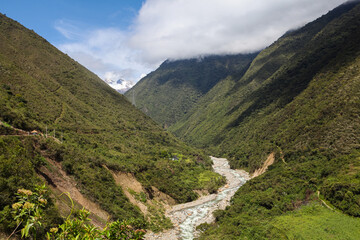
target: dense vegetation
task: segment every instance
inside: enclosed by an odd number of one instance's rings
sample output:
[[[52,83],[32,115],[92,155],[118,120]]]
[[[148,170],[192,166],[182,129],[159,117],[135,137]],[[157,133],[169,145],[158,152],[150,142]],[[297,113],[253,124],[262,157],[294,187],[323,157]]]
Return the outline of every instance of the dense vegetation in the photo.
[[[275,219],[282,219],[293,211],[300,210],[312,202],[321,203],[321,199],[325,199],[328,205],[354,217],[358,217],[360,212],[359,200],[360,196],[359,167],[360,151],[355,151],[351,154],[337,157],[321,150],[293,152],[285,155],[286,162],[280,161],[271,166],[265,174],[253,179],[240,188],[232,200],[231,205],[224,211],[219,211],[215,213],[217,221],[215,225],[202,226],[206,230],[201,239],[234,239],[235,235],[242,239],[289,239],[292,233],[299,227],[297,222],[288,221],[286,231],[280,231],[274,223]],[[342,230],[348,234],[352,234],[338,222],[339,234]],[[360,218],[351,218],[353,223],[360,224]],[[312,224],[306,217],[302,218],[305,225]],[[312,239],[318,236],[315,231],[310,237],[304,239]],[[322,225],[319,231],[325,231],[328,226]],[[325,214],[325,209],[313,214]],[[338,213],[346,219],[346,215]],[[318,197],[318,190],[321,197]]]
[[[185,145],[170,134],[165,132],[152,120],[134,107],[123,96],[112,89],[95,75],[51,45],[44,39],[4,15],[0,15],[0,148],[1,173],[0,200],[0,211],[15,198],[14,191],[19,188],[31,189],[40,181],[38,173],[41,165],[49,167],[48,158],[61,163],[62,168],[77,181],[77,188],[91,200],[97,203],[115,219],[122,219],[133,217],[144,220],[138,208],[131,205],[120,187],[116,185],[111,173],[103,166],[113,170],[133,173],[142,183],[145,191],[153,185],[179,202],[186,202],[199,196],[192,190],[201,188],[213,191],[224,181],[211,171],[211,160],[201,152]],[[26,136],[27,131],[39,131],[38,136]],[[209,177],[204,179],[198,176],[205,175]],[[45,138],[46,134],[54,137]],[[219,179],[216,183],[212,179]]]
[[[290,217],[279,217],[290,211],[298,209],[312,201],[323,199],[335,209],[352,216],[359,217],[360,209],[359,161],[360,125],[359,117],[360,111],[360,49],[358,43],[360,39],[360,30],[354,27],[360,23],[360,7],[357,1],[340,7],[323,17],[299,30],[289,33],[259,55],[252,64],[249,71],[256,67],[261,58],[266,58],[267,54],[284,57],[283,62],[269,72],[266,78],[259,78],[245,84],[250,79],[245,76],[264,74],[262,70],[246,73],[244,78],[233,81],[230,90],[224,94],[224,104],[229,107],[222,116],[224,124],[216,125],[216,121],[211,123],[225,131],[225,136],[215,133],[221,140],[208,138],[206,142],[206,137],[201,140],[218,150],[223,149],[230,159],[232,167],[245,167],[252,171],[260,165],[269,152],[277,152],[276,162],[265,175],[251,181],[240,189],[232,201],[232,206],[225,211],[217,213],[217,225],[208,229],[203,235],[203,239],[233,239],[234,235],[241,238],[260,239],[267,238],[282,239],[301,238],[326,238],[326,229],[331,230],[331,226],[319,225],[319,232],[305,230],[301,234],[297,232],[299,228],[297,221]],[[337,228],[332,234],[341,239],[356,239],[350,229],[339,221]],[[313,215],[319,214],[320,218],[327,217],[325,210],[318,207]],[[310,226],[314,220],[301,216],[305,226]],[[193,139],[198,127],[195,132],[188,131],[184,138]],[[285,219],[289,220],[286,227],[280,224]],[[359,219],[353,219],[352,222],[359,224]],[[271,65],[271,61],[264,61],[265,65]],[[249,93],[242,96],[248,89],[253,89]],[[211,111],[209,106],[205,111]],[[319,190],[320,197],[316,196]]]
[[[0,138],[0,201],[1,205],[0,220],[0,229],[4,231],[11,232],[15,229],[17,225],[15,221],[13,221],[11,214],[11,204],[14,203],[14,197],[19,187],[33,189],[36,185],[40,183],[39,179],[36,175],[35,169],[46,163],[45,159],[36,152],[34,150],[32,146],[32,142],[31,138],[20,141],[18,137],[10,136],[5,138],[4,137]],[[43,222],[44,228],[49,228],[53,224],[62,222],[52,201],[49,201],[47,207],[44,211],[45,211]],[[40,231],[40,235],[44,233]]]
[[[236,194],[227,210],[215,212],[216,223],[200,225],[203,235],[199,239],[259,239],[326,238],[340,234],[345,239],[355,239],[360,215],[360,85],[360,1],[350,1],[300,29],[289,32],[269,47],[258,54],[243,56],[208,57],[201,61],[193,60],[167,62],[137,85],[140,90],[134,92],[137,105],[150,115],[159,116],[157,121],[170,126],[169,130],[189,142],[211,153],[228,157],[232,167],[253,171],[262,165],[269,153],[275,153],[276,160],[266,173],[246,183]],[[133,173],[143,185],[148,198],[151,196],[151,186],[155,186],[179,202],[191,201],[198,196],[192,190],[202,188],[213,192],[224,180],[211,171],[210,160],[201,153],[176,140],[170,133],[163,132],[157,125],[94,75],[58,51],[37,35],[1,15],[0,30],[0,120],[5,123],[0,127],[1,194],[0,203],[3,228],[9,225],[9,206],[15,197],[14,192],[19,188],[33,188],[39,181],[37,170],[51,159],[61,163],[63,169],[77,180],[78,186],[84,194],[97,203],[115,219],[136,217],[140,223],[144,220],[137,208],[130,204],[106,168]],[[11,126],[26,130],[37,130],[54,134],[58,140],[39,136],[10,136],[22,134]],[[56,210],[49,203],[49,223],[58,221]],[[329,217],[337,219],[339,223],[322,221]],[[147,93],[147,84],[154,84]],[[311,229],[316,225],[318,232]],[[326,209],[325,204],[334,210]],[[131,90],[127,95],[132,98]],[[141,105],[145,101],[149,106]]]
[[[72,208],[70,213],[64,222],[49,229],[45,236],[47,240],[57,240],[74,239],[83,240],[106,239],[113,240],[120,239],[137,240],[142,239],[146,231],[142,229],[138,222],[134,219],[126,221],[122,221],[108,222],[105,227],[101,230],[90,224],[90,212],[84,209],[76,211],[74,208],[74,204],[72,204]],[[11,213],[15,221],[17,226],[8,238],[9,240],[11,236],[16,236],[16,233],[21,232],[21,239],[36,239],[43,238],[44,226],[44,210],[48,207],[49,203],[46,194],[47,192],[45,184],[41,186],[35,186],[34,191],[26,189],[18,189],[16,194],[17,201],[11,205]],[[69,200],[73,203],[73,201],[68,193]]]
[[[297,210],[302,211],[302,207],[314,201],[322,203],[321,199],[344,214],[359,218],[360,205],[359,164],[360,128],[360,38],[360,1],[352,1],[337,8],[313,22],[298,30],[290,31],[273,44],[259,53],[242,75],[230,75],[219,82],[197,101],[184,117],[168,129],[189,143],[205,149],[210,153],[228,157],[233,168],[244,168],[252,172],[261,166],[270,153],[276,153],[276,161],[265,174],[248,182],[240,189],[232,200],[232,205],[225,210],[216,213],[217,222],[213,225],[204,225],[200,227],[204,232],[200,239],[283,239],[292,238],[298,229],[297,222],[293,219],[287,227],[284,235],[281,223],[286,217],[297,213],[288,213]],[[328,212],[320,207],[315,207],[316,211],[324,216],[328,216]],[[315,221],[304,217],[305,225]],[[310,238],[307,234],[294,237]],[[350,239],[355,235],[344,234]],[[315,231],[310,239],[317,237]],[[353,222],[359,223],[358,219],[354,217]],[[341,230],[333,233],[341,234]]]
[[[167,60],[156,70],[141,80],[131,89],[124,95],[131,101],[135,101],[136,106],[166,128],[172,125],[183,117],[197,102],[205,94],[221,80],[225,78],[229,75],[241,75],[246,71],[256,54],[246,54],[248,55],[238,54],[240,55],[220,56],[208,56],[203,58],[180,60],[173,61]]]
[[[211,90],[187,116],[169,129],[187,141],[200,147],[204,147],[228,156],[233,167],[247,167],[252,171],[261,165],[266,158],[267,154],[278,149],[287,150],[299,150],[307,148],[321,147],[334,149],[338,151],[351,149],[353,144],[359,143],[359,104],[358,97],[359,89],[358,72],[359,56],[359,45],[360,33],[355,26],[359,24],[359,16],[358,7],[353,8],[356,3],[351,3],[333,11],[321,18],[296,31],[287,34],[257,56],[244,76],[240,79],[228,78],[220,83]]]

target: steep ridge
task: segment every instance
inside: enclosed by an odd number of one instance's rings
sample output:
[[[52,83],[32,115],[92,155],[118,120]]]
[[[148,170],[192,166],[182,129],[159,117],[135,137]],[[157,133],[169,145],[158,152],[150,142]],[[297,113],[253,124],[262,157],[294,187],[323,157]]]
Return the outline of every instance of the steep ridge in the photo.
[[[58,162],[62,170],[76,181],[76,186],[80,193],[96,204],[114,219],[136,218],[144,223],[144,219],[139,209],[131,204],[120,187],[116,183],[111,173],[103,165],[111,170],[132,173],[144,186],[148,198],[152,197],[153,187],[169,195],[179,203],[195,199],[199,196],[194,190],[216,190],[223,181],[221,176],[212,171],[210,158],[198,151],[186,145],[164,131],[153,121],[95,75],[51,45],[44,39],[4,15],[0,15],[0,119],[2,123],[0,127],[0,173],[1,192],[0,204],[1,214],[7,214],[6,206],[11,204],[18,188],[31,188],[42,182],[35,172],[43,166],[49,165],[49,161]],[[36,130],[35,136],[14,136],[14,128],[27,132]],[[52,216],[56,219],[58,215],[53,212]],[[11,227],[8,223],[0,227]],[[202,173],[206,178],[198,178]],[[219,181],[213,182],[214,177]]]
[[[240,188],[225,211],[215,211],[216,224],[201,225],[203,234],[199,239],[289,239],[298,226],[295,220],[279,227],[276,221],[290,216],[303,216],[304,232],[311,233],[312,220],[330,215],[324,203],[337,211],[337,218],[342,219],[337,227],[322,225],[310,235],[296,235],[300,239],[326,238],[329,232],[336,234],[334,238],[343,239],[342,236],[355,236],[346,226],[350,219],[348,215],[355,217],[351,220],[359,224],[360,210],[360,164],[359,160],[360,132],[360,32],[360,1],[349,1],[316,20],[299,29],[287,33],[273,44],[259,53],[242,75],[229,75],[220,81],[198,100],[182,119],[170,126],[169,130],[187,142],[201,148],[215,155],[220,155],[228,158],[232,168],[243,168],[253,173],[269,162],[273,162],[263,174],[249,181]]]
[[[132,89],[125,93],[125,96],[131,101],[140,109],[166,128],[181,119],[197,102],[206,93],[221,80],[230,75],[242,75],[249,66],[250,62],[255,58],[256,54],[219,56],[207,56],[202,58],[194,59],[170,61],[165,61],[158,69],[139,81]]]
[[[358,121],[351,121],[352,115],[356,113],[356,107],[344,99],[346,94],[348,98],[356,98],[357,81],[356,62],[359,52],[359,32],[355,26],[358,24],[357,1],[339,7],[328,14],[298,30],[287,34],[257,56],[243,77],[239,79],[229,78],[221,82],[205,95],[191,112],[169,129],[185,140],[197,146],[212,149],[228,156],[233,167],[246,166],[252,171],[261,166],[268,153],[279,148],[287,148],[300,149],[314,141],[319,146],[330,148],[343,149],[356,142],[358,138],[349,139],[349,135],[341,131],[334,131],[341,126],[345,129],[352,129],[356,135]],[[338,116],[341,108],[346,116]],[[343,139],[339,135],[347,136],[347,140]],[[350,109],[344,111],[345,106]]]
[[[201,226],[204,232],[200,239],[289,239],[294,237],[293,233],[297,232],[296,239],[326,239],[329,234],[336,239],[355,239],[354,228],[349,228],[348,224],[360,225],[359,182],[360,106],[360,32],[357,27],[360,23],[360,8],[359,1],[353,1],[339,7],[328,14],[301,29],[287,34],[258,55],[242,79],[227,79],[216,86],[210,91],[207,100],[202,99],[204,105],[200,106],[171,129],[188,141],[207,148],[213,151],[219,150],[230,158],[232,167],[245,167],[253,172],[261,166],[270,152],[275,152],[275,160],[266,172],[245,184],[235,195],[229,208],[215,214],[217,222],[213,225]],[[279,56],[283,59],[282,63],[273,63],[271,58],[263,62],[264,66],[258,66],[260,60],[268,55]],[[339,220],[335,225],[320,223],[331,214]],[[210,96],[218,89],[221,95],[216,98],[222,100],[217,106]],[[205,124],[196,120],[204,118],[204,114],[212,117],[205,120]],[[260,70],[265,66],[272,66],[271,71]],[[278,225],[279,219],[287,219],[285,224]],[[336,214],[329,212],[328,206],[337,210]],[[200,140],[194,136],[204,136]],[[223,90],[222,86],[227,86],[227,90]],[[316,223],[316,231],[312,228]],[[259,78],[250,76],[264,76]]]

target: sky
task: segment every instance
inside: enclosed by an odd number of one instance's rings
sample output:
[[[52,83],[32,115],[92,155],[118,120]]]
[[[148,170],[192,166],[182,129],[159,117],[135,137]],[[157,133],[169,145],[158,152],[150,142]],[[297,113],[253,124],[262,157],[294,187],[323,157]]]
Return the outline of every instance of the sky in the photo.
[[[33,30],[61,50],[95,73],[101,78],[108,81],[123,79],[134,83],[156,68],[164,61],[168,59],[172,60],[202,57],[207,55],[248,53],[260,50],[268,46],[289,30],[296,29],[312,21],[346,1],[342,0],[191,0],[43,0],[1,0],[0,7],[0,12],[19,22],[28,28]]]

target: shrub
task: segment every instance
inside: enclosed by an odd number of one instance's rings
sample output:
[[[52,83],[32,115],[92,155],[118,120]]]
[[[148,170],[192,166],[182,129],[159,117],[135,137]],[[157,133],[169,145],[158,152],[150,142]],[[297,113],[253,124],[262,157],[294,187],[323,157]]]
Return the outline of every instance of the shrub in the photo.
[[[118,220],[114,222],[108,222],[105,228],[101,230],[91,224],[90,223],[91,219],[89,219],[90,212],[84,209],[77,211],[73,214],[73,207],[70,214],[64,222],[56,227],[52,227],[46,234],[46,238],[49,240],[60,240],[71,239],[84,240],[103,239],[114,240],[118,239],[127,240],[127,239],[136,240],[142,239],[146,232],[144,229],[138,229],[140,223],[135,220]],[[48,201],[45,197],[45,185],[41,186],[36,186],[34,191],[23,189],[19,189],[16,194],[18,201],[12,205],[12,210],[13,218],[17,225],[10,237],[20,231],[21,231],[21,238],[37,239],[37,233],[42,227],[42,222],[43,212]],[[72,199],[69,197],[72,203]]]

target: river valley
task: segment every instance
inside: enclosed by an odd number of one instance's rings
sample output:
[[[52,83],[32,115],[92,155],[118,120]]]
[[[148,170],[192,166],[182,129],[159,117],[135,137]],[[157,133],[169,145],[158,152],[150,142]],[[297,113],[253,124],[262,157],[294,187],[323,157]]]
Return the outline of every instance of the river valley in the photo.
[[[217,191],[219,193],[203,196],[192,202],[176,205],[173,206],[166,211],[166,216],[170,218],[173,223],[174,228],[164,232],[156,234],[154,233],[148,233],[145,238],[146,240],[160,239],[177,239],[190,240],[197,236],[196,227],[197,226],[203,223],[210,223],[215,220],[212,213],[216,210],[220,209],[222,210],[230,204],[230,199],[235,193],[250,177],[248,173],[243,170],[235,170],[231,169],[227,160],[228,159],[211,157],[212,158],[214,171],[226,177],[227,183]]]

